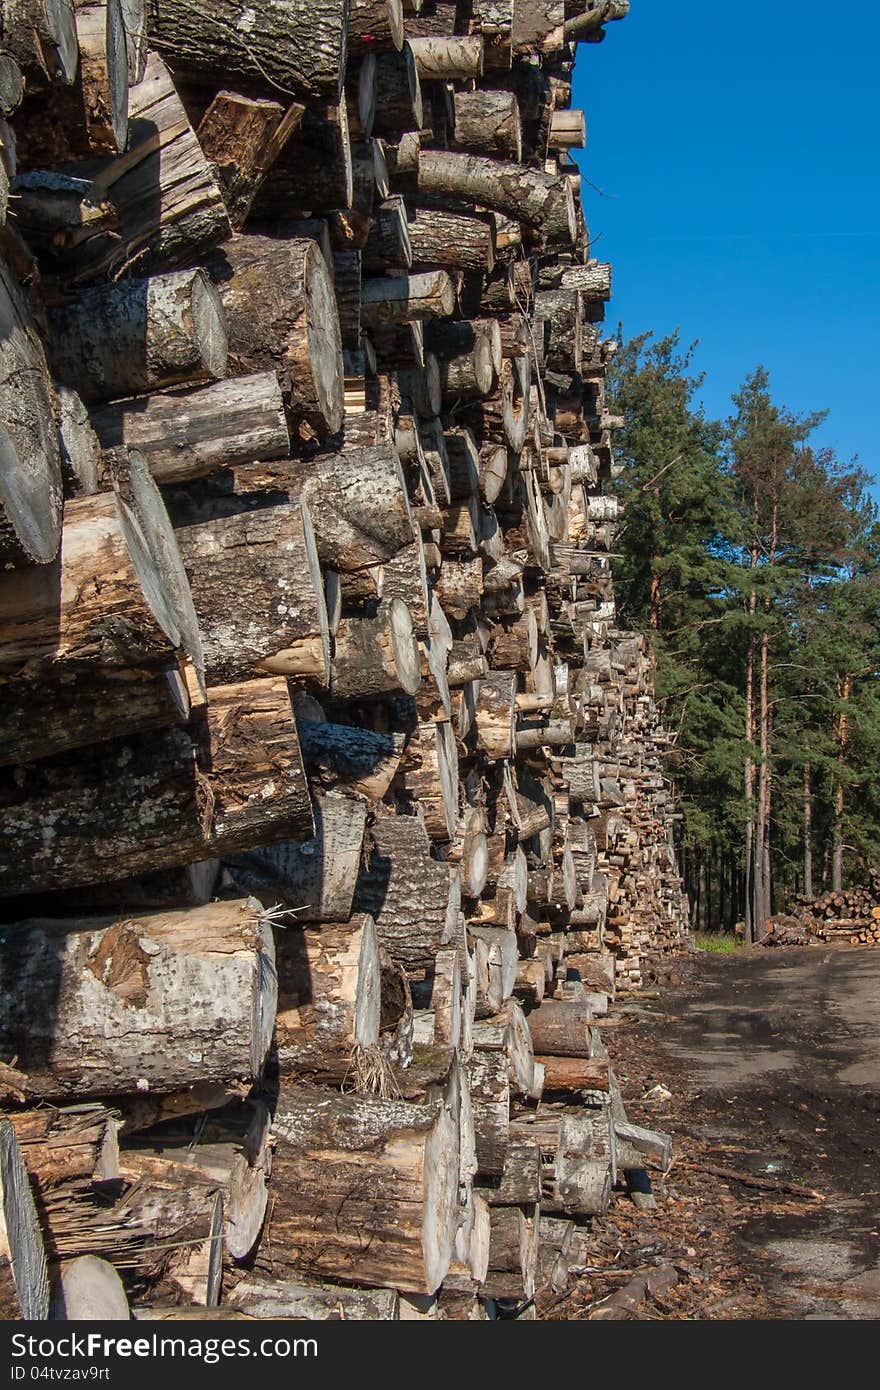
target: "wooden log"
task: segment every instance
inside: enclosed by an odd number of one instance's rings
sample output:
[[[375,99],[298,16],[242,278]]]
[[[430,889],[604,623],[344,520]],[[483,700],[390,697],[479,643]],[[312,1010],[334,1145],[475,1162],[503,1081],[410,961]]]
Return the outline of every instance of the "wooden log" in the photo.
[[[284,1087],[272,1127],[277,1141],[273,1170],[273,1247],[311,1276],[329,1277],[359,1284],[387,1286],[415,1293],[433,1293],[441,1285],[452,1255],[458,1212],[458,1123],[443,1104],[424,1105]],[[346,1206],[346,1222],[337,1219],[340,1201]]]
[[[501,364],[495,389],[478,402],[471,403],[462,415],[481,439],[505,446],[514,454],[519,454],[525,445],[529,418],[529,393],[531,377],[531,365],[528,356],[512,360],[504,358]]]
[[[191,715],[192,707],[186,682],[177,669],[165,671],[130,671],[66,674],[50,682],[45,679],[0,679],[0,766],[11,766],[149,730],[185,722]]]
[[[195,13],[184,0],[149,0],[149,27],[152,44],[167,56],[175,71],[207,81],[233,78],[308,98],[338,99],[345,74],[348,7],[333,0],[284,0],[241,24],[241,9],[229,0],[210,0]]]
[[[421,80],[434,82],[463,81],[480,78],[483,68],[483,38],[476,35],[467,37],[459,36],[437,37],[430,36],[412,37],[408,41],[413,53],[418,74]]]
[[[310,1284],[298,1279],[272,1279],[250,1275],[240,1281],[230,1293],[228,1307],[243,1316],[255,1319],[290,1319],[314,1321],[393,1320],[398,1319],[399,1295],[396,1289],[362,1289],[324,1283]],[[224,1306],[223,1315],[229,1316]]]
[[[224,314],[220,298],[204,270],[199,269],[87,288],[72,304],[50,310],[50,358],[55,378],[75,389],[84,400],[91,403],[151,392],[177,383],[206,381],[226,376],[227,342]]]
[[[232,91],[221,90],[215,94],[197,129],[199,143],[211,165],[228,211],[233,230],[240,231],[246,222],[254,201],[270,169],[302,122],[306,107],[294,101],[285,107],[278,101],[251,98]]]
[[[476,1048],[467,1061],[467,1074],[474,1119],[478,1173],[485,1177],[502,1177],[506,1163],[509,1139],[510,1080],[509,1067],[506,1055],[500,1050],[487,1051]]]
[[[406,741],[403,735],[383,733],[364,728],[320,722],[298,716],[298,728],[304,762],[311,786],[379,801],[386,793],[398,770]]]
[[[65,8],[72,12],[79,58],[75,78],[70,86],[54,84],[51,104],[36,93],[25,102],[21,152],[24,167],[45,166],[125,150],[128,130],[128,63],[121,0],[78,0],[78,4],[52,6],[58,12]]]
[[[474,1046],[478,1048],[503,1051],[507,1057],[510,1070],[511,1091],[526,1096],[530,1094],[534,1081],[534,1052],[528,1027],[520,1005],[515,999],[508,997],[498,1014],[474,1023],[473,1030]]]
[[[226,859],[226,866],[240,890],[275,901],[279,899],[295,909],[297,923],[345,921],[349,918],[362,854],[367,809],[361,802],[339,795],[329,794],[313,798],[316,835],[310,840],[257,848],[246,854]]]
[[[118,1116],[101,1103],[84,1103],[79,1105],[58,1107],[48,1104],[11,1113],[7,1118],[11,1124],[32,1185],[41,1201],[46,1203],[54,1191],[81,1183],[88,1185],[116,1180],[119,1176]]]
[[[2,1222],[4,1253],[9,1264],[13,1296],[11,1300],[4,1296],[4,1305],[11,1301],[13,1308],[3,1307],[8,1317],[43,1321],[49,1317],[50,1297],[45,1250],[36,1208],[27,1171],[12,1124],[7,1118],[0,1121],[0,1215]]]
[[[483,561],[478,557],[471,559],[446,560],[441,568],[435,589],[447,613],[459,620],[466,618],[471,609],[479,608],[483,591]],[[461,683],[461,675],[466,680],[472,678],[466,671],[458,671],[454,683]],[[483,674],[485,669],[483,661],[477,674]]]
[[[413,520],[400,461],[392,444],[383,444],[371,448],[349,449],[312,459],[301,473],[302,493],[308,503],[314,527],[319,556],[322,562],[343,573],[371,566],[392,559],[404,546],[414,543]]]
[[[432,967],[438,950],[452,940],[458,920],[461,892],[459,870],[430,857],[430,843],[423,816],[378,817],[371,828],[372,850],[359,875],[354,897],[354,910],[368,913],[374,918],[380,942],[392,958],[410,972]]]
[[[232,900],[190,910],[118,919],[31,920],[6,927],[0,1029],[7,1055],[17,1055],[28,1095],[41,1099],[121,1094],[147,1089],[170,1092],[189,1082],[258,1077],[271,1040],[275,1014],[276,990],[272,933],[256,900]]]
[[[418,188],[420,194],[454,198],[477,203],[528,223],[542,233],[550,243],[574,243],[576,236],[574,209],[571,187],[566,180],[540,173],[509,161],[500,161],[481,156],[443,151],[420,151],[418,163]]]
[[[190,585],[202,639],[206,676],[211,685],[271,674],[312,677],[326,685],[330,674],[330,639],[319,560],[308,510],[303,502],[234,510],[215,507],[211,519],[178,528],[175,534]],[[243,587],[249,597],[245,607],[239,602]],[[231,505],[240,505],[241,499],[230,498]]]
[[[341,340],[334,305],[334,288],[317,244],[309,239],[277,242],[269,238],[248,236],[229,241],[210,258],[208,268],[220,294],[227,323],[231,372],[240,373],[274,369],[295,424],[308,426],[319,438],[339,431],[343,420],[343,373]]]
[[[348,50],[350,55],[356,55],[379,48],[401,49],[405,37],[403,0],[351,0],[348,24]]]
[[[166,484],[207,476],[217,469],[287,456],[291,447],[281,390],[275,372],[260,372],[244,377],[228,379],[186,391],[159,393],[134,401],[122,401],[98,407],[90,416],[109,465],[127,450],[136,450],[144,456],[157,483]]]
[[[25,86],[24,78],[18,62],[11,53],[0,50],[0,113],[5,117],[11,116],[20,105],[24,94]]]
[[[421,531],[417,530],[413,545],[406,546],[382,565],[382,596],[387,603],[396,598],[403,601],[409,610],[416,635],[422,641],[429,636],[431,600],[429,593],[425,560],[425,552]]]
[[[548,1092],[559,1090],[572,1092],[585,1090],[607,1092],[609,1088],[607,1059],[558,1056],[549,1056],[542,1054],[535,1058],[545,1069],[544,1089]]]
[[[529,1300],[534,1296],[538,1246],[538,1208],[536,1204],[525,1206],[499,1206],[490,1208],[491,1230],[488,1269],[483,1291],[485,1296],[495,1299]]]
[[[63,1263],[60,1268],[52,1304],[52,1320],[81,1321],[95,1320],[106,1321],[129,1321],[131,1316],[127,1296],[120,1276],[110,1262],[91,1255],[84,1255]]]
[[[509,622],[496,624],[492,631],[486,654],[491,667],[525,671],[533,669],[538,660],[538,638],[537,625],[533,611],[528,608],[524,614]]]
[[[454,98],[455,110],[455,144],[459,149],[485,156],[490,156],[518,163],[522,160],[522,136],[519,106],[515,94],[505,90],[456,91]]]
[[[286,142],[269,169],[254,201],[251,216],[260,223],[271,223],[278,219],[279,209],[288,218],[345,212],[353,207],[355,196],[355,172],[347,106],[344,98],[326,103],[309,103],[294,135]],[[368,213],[372,198],[372,162],[367,169],[369,204],[362,211]]]
[[[44,246],[66,281],[82,283],[128,267],[134,261],[142,274],[189,265],[232,233],[223,198],[162,60],[151,53],[143,81],[130,90],[128,151],[91,168],[88,180],[36,170],[20,179],[19,219],[22,232],[37,251]]]
[[[331,689],[338,699],[373,698],[401,690],[409,694],[415,693],[422,681],[417,641],[409,609],[401,599],[393,598],[381,605],[376,618],[341,619],[335,638],[335,652],[331,669]]]
[[[8,835],[0,855],[0,892],[3,896],[110,881],[124,875],[204,860],[226,852],[239,852],[255,845],[315,834],[297,733],[285,680],[278,677],[210,690],[207,711],[185,728],[162,730],[41,761],[0,774],[0,802]]]
[[[586,144],[586,124],[584,111],[574,109],[556,109],[551,116],[548,141],[548,148],[552,151],[565,151],[571,148],[583,148]]]
[[[480,1195],[490,1207],[507,1206],[522,1206],[539,1202],[542,1194],[541,1173],[541,1151],[536,1138],[525,1136],[525,1125],[515,1133],[511,1133],[504,1170],[496,1184],[481,1189]]]
[[[381,969],[378,937],[371,916],[356,913],[349,923],[327,923],[318,928],[282,931],[277,942],[279,991],[276,1038],[280,1066],[285,1077],[296,1076],[337,1085],[357,1076],[358,1055],[375,1049],[379,1039],[381,1000]]]
[[[117,472],[114,491],[76,499],[68,503],[60,553],[52,565],[34,566],[20,575],[8,573],[0,578],[0,666],[6,674],[34,679],[71,670],[118,668],[172,668],[181,650],[188,654],[200,670],[202,662],[198,626],[190,592],[164,504],[142,458],[133,455],[126,470]]]
[[[539,1008],[531,1011],[528,1016],[528,1025],[536,1055],[582,1058],[589,1058],[591,1054],[589,1025],[592,1017],[590,1010],[584,1004],[550,1000],[545,999]]]
[[[429,836],[434,840],[447,841],[453,838],[458,817],[458,762],[454,738],[449,723],[430,719],[420,723],[418,739],[412,749],[412,759],[405,768],[403,778],[406,789],[421,806]]]
[[[439,269],[412,275],[392,274],[364,280],[362,288],[362,316],[365,326],[372,328],[403,321],[447,317],[452,314],[455,303],[454,287],[446,271]]]
[[[489,676],[481,685],[475,721],[477,747],[486,758],[495,761],[514,757],[515,744],[515,698],[518,674],[514,671],[490,671]]]
[[[408,270],[412,263],[412,255],[405,204],[400,195],[393,195],[375,208],[363,254],[363,269],[369,272],[381,272],[387,269],[397,269]]]
[[[491,218],[486,215],[453,212],[432,208],[414,207],[411,213],[408,230],[413,266],[437,266],[486,274],[491,273],[495,262],[494,228]]]
[[[78,48],[74,9],[72,5],[51,0],[4,0],[2,11],[2,25],[3,43],[29,77],[55,79],[68,85],[73,83],[78,66]]]
[[[54,422],[54,399],[46,362],[35,324],[10,270],[0,259],[0,376],[5,384],[0,403],[0,563],[5,567],[49,562],[57,553],[61,532],[62,488],[61,460]]]
[[[375,133],[389,139],[397,139],[406,132],[420,131],[424,123],[424,110],[418,70],[414,54],[409,42],[405,41],[400,50],[384,50],[376,55],[376,111],[374,126]]]

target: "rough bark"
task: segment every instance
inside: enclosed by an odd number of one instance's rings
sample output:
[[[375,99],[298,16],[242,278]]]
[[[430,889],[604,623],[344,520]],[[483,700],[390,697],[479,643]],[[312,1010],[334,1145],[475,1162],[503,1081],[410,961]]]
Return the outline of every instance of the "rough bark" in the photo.
[[[458,1123],[443,1104],[423,1105],[284,1087],[272,1127],[277,1141],[273,1173],[273,1246],[312,1277],[329,1277],[358,1284],[386,1286],[416,1293],[433,1293],[441,1284],[452,1257],[458,1205]],[[340,1204],[345,1208],[346,1220],[339,1221]]]
[[[509,1140],[510,1080],[507,1058],[503,1052],[475,1049],[467,1063],[467,1073],[475,1126],[478,1174],[487,1177],[501,1177],[505,1167]]]
[[[222,468],[288,456],[290,441],[280,386],[274,372],[260,372],[244,377],[232,378],[182,392],[159,393],[136,401],[122,401],[97,408],[90,417],[109,464],[127,450],[135,449],[144,456],[157,482],[164,484],[204,477]]]
[[[273,369],[277,374],[287,404],[296,424],[305,423],[321,437],[338,432],[343,422],[343,373],[341,341],[331,279],[317,243],[309,239],[277,242],[269,238],[248,236],[229,241],[210,258],[207,267],[220,293],[227,324],[231,372],[243,373]]]
[[[109,672],[66,674],[59,680],[25,679],[0,680],[0,766],[9,766],[52,756],[73,749],[187,721],[192,709],[186,684],[177,670]]]
[[[573,198],[570,186],[564,178],[546,175],[518,164],[469,154],[434,151],[420,151],[418,163],[418,187],[421,194],[455,198],[478,203],[528,223],[542,233],[549,242],[573,244],[576,238]]]
[[[515,94],[505,89],[455,92],[455,145],[465,151],[519,163],[522,158],[522,137],[519,107]]]
[[[50,310],[50,356],[54,377],[76,390],[84,401],[92,403],[151,392],[176,383],[205,381],[227,375],[227,339],[221,300],[203,268],[88,288],[72,304]]]
[[[187,911],[118,919],[31,920],[6,927],[0,1029],[5,1055],[17,1055],[29,1095],[42,1099],[121,1094],[147,1089],[171,1091],[190,1081],[256,1079],[271,1042],[277,995],[271,928],[261,920],[261,906],[254,900],[234,900]]]
[[[362,318],[366,327],[373,328],[402,321],[449,317],[455,308],[455,293],[453,284],[445,270],[440,269],[411,275],[393,274],[363,280],[362,289]]]
[[[450,36],[444,37],[420,36],[408,40],[413,53],[419,78],[424,81],[443,82],[477,79],[482,75],[483,63],[483,39],[479,36]]]
[[[335,0],[281,0],[254,13],[236,0],[208,0],[196,10],[184,0],[149,0],[149,27],[151,42],[165,55],[175,71],[207,81],[232,78],[269,87],[274,93],[335,100],[341,93],[346,66],[348,5]]]
[[[488,678],[481,686],[475,721],[476,726],[477,744],[484,756],[494,761],[515,757],[515,726],[516,722],[515,699],[517,684],[517,671],[501,671],[491,671]]]
[[[370,698],[400,690],[412,695],[418,688],[421,680],[418,648],[409,611],[402,599],[394,599],[381,605],[377,618],[343,619],[338,626],[335,641],[335,652],[331,674],[331,686],[336,697],[341,699]]]
[[[380,800],[386,793],[399,768],[405,740],[403,735],[389,734],[366,729],[299,718],[298,723],[304,762],[311,784],[325,790],[362,796],[369,800]]]
[[[376,111],[374,121],[374,133],[389,139],[397,139],[406,132],[418,132],[424,124],[424,113],[419,75],[414,55],[409,43],[405,41],[400,51],[386,50],[376,55]]]
[[[419,816],[378,817],[371,829],[372,850],[359,875],[354,900],[355,910],[368,913],[374,918],[379,939],[392,958],[410,972],[432,967],[438,950],[452,939],[457,922],[460,903],[460,879],[458,870],[431,857],[429,840],[423,817]]]
[[[412,211],[408,229],[413,266],[437,266],[489,274],[495,266],[494,224],[489,216],[449,212],[440,209],[415,207]]]
[[[0,774],[0,798],[7,835],[0,858],[0,896],[111,881],[119,877],[202,860],[272,842],[315,834],[311,808],[286,681],[274,678],[210,690],[207,710],[187,727],[159,731],[42,761]]]
[[[326,685],[330,671],[330,638],[320,567],[308,510],[304,502],[242,508],[242,501],[263,501],[259,496],[250,499],[228,498],[231,507],[214,506],[210,519],[178,528],[175,534],[190,585],[202,639],[206,677],[212,685],[273,673],[293,677],[310,677]]]
[[[353,208],[355,197],[355,172],[347,106],[343,96],[342,100],[328,104],[309,103],[294,136],[283,147],[269,169],[253,205],[253,217],[266,221],[277,221],[280,212],[288,218],[306,215],[328,214]]]

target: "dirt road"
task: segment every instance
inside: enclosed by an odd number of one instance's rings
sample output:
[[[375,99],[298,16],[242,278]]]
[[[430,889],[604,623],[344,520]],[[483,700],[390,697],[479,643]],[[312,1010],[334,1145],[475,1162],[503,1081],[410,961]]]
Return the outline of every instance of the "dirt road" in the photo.
[[[618,1285],[623,1273],[669,1261],[678,1269],[682,1282],[666,1299],[645,1308],[645,1317],[676,1318],[868,1319],[880,1316],[880,950],[814,946],[806,949],[750,950],[731,956],[700,953],[676,966],[672,983],[653,994],[621,1000],[605,1030],[631,1120],[675,1133],[677,1157],[668,1176],[653,1183],[658,1205],[655,1212],[638,1212],[627,1199],[616,1203],[595,1265],[602,1271],[583,1281],[568,1316],[587,1316],[596,1299]]]

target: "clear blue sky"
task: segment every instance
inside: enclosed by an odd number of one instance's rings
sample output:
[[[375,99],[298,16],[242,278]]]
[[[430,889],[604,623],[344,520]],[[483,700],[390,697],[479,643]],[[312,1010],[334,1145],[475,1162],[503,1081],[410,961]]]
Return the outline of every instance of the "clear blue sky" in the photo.
[[[664,0],[633,0],[629,18],[609,25],[603,45],[579,45],[572,104],[586,111],[589,143],[579,159],[584,176],[608,197],[583,184],[585,206],[596,257],[614,262],[614,297],[606,321],[611,330],[622,320],[627,338],[651,328],[661,335],[679,325],[685,342],[700,339],[696,365],[707,374],[703,400],[711,416],[729,415],[731,393],[758,362],[768,367],[777,400],[799,413],[828,407],[831,414],[816,439],[880,476],[880,98],[880,9],[870,0],[853,0],[839,7],[817,0],[785,0],[753,9],[708,0],[676,5]]]

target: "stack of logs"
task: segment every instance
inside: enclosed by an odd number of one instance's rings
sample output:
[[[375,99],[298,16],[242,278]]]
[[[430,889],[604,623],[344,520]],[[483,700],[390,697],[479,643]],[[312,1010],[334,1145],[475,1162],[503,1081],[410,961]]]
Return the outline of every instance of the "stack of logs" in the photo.
[[[587,1219],[606,1211],[618,1174],[670,1161],[666,1140],[628,1125],[595,1023],[618,986],[639,984],[644,956],[676,944],[686,929],[645,642],[616,630],[611,564],[618,504],[600,486],[615,475],[603,378],[615,345],[601,337],[611,269],[591,257],[573,150],[586,143],[583,113],[569,109],[575,45],[627,11],[625,0],[288,0],[249,9],[226,0],[3,0],[0,28],[0,300],[3,317],[0,417],[0,933],[0,1166],[7,1240],[1,1280],[7,1316],[92,1313],[178,1318],[220,1306],[225,1316],[477,1318],[533,1309],[532,1296],[589,1261]]]
[[[872,869],[869,884],[837,892],[832,891],[817,898],[801,895],[795,897],[792,912],[792,918],[809,931],[811,935],[821,941],[840,940],[856,945],[862,944],[875,945],[880,944],[880,870]]]

